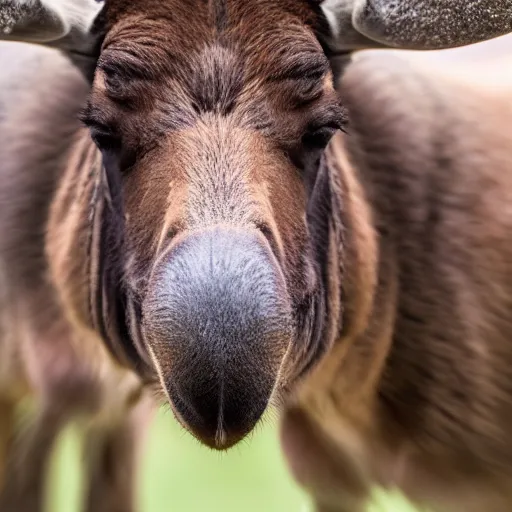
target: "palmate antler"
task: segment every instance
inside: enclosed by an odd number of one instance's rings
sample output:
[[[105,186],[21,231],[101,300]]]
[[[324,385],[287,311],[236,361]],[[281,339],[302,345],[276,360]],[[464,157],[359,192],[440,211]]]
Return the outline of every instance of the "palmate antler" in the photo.
[[[389,47],[421,50],[451,48],[479,42],[497,37],[512,32],[512,0],[340,0],[327,0],[324,4],[335,36],[332,44],[335,49],[342,51],[372,47]]]
[[[512,32],[512,0],[327,0],[324,5],[333,34],[331,44],[334,50],[343,51],[376,47],[390,47],[412,49],[437,49],[461,46],[482,41]],[[41,43],[67,50],[75,49],[82,53],[87,52],[94,43],[90,30],[96,17],[101,9],[102,2],[95,0],[0,0],[0,39],[20,40]]]
[[[93,31],[94,22],[101,10],[102,3],[97,0],[0,0],[0,40],[17,41],[35,43],[56,48],[66,52],[80,69],[90,76],[95,66],[97,43],[100,36]]]
[[[74,39],[76,44],[80,45],[80,38],[86,39],[96,17],[101,9],[102,3],[95,0],[0,0],[0,38],[4,39],[51,44],[59,40],[65,48],[69,39]]]

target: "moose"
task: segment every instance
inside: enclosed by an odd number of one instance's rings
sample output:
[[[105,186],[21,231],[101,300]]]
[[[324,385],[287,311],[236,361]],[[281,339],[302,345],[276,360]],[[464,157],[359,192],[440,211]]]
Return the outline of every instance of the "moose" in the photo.
[[[336,87],[326,40],[329,28],[320,2],[309,0],[109,0],[102,17],[104,35],[91,92],[86,81],[57,59],[38,70],[38,87],[19,93],[15,102],[0,103],[2,147],[0,191],[2,330],[0,345],[0,511],[41,511],[46,461],[54,439],[70,419],[81,419],[87,431],[88,512],[126,512],[134,509],[133,486],[137,457],[153,402],[168,402],[179,422],[205,446],[218,450],[229,449],[252,431],[268,407],[280,408],[282,447],[293,475],[311,494],[319,512],[363,512],[373,484],[400,488],[416,503],[449,512],[508,511],[512,502],[512,444],[507,433],[512,419],[512,273],[511,214],[512,76],[462,78],[436,61],[376,51],[354,57]],[[38,399],[35,420],[13,437],[16,404],[29,395]],[[510,44],[496,67],[503,70],[510,61]]]

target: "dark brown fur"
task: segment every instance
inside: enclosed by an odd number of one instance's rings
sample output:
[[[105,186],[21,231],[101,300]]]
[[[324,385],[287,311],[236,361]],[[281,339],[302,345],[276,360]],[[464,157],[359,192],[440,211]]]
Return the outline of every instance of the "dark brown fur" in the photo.
[[[149,418],[148,403],[144,400],[134,407],[140,397],[141,384],[133,374],[116,367],[100,345],[88,342],[90,334],[76,330],[67,319],[54,286],[49,277],[49,267],[45,252],[45,236],[51,203],[67,162],[87,163],[86,155],[71,156],[72,141],[80,126],[76,115],[86,99],[88,85],[66,61],[52,51],[3,43],[0,54],[7,70],[16,59],[32,66],[31,73],[6,73],[0,97],[5,115],[0,123],[1,149],[0,223],[2,235],[0,243],[1,316],[0,325],[0,511],[34,512],[42,510],[48,463],[57,437],[70,422],[78,420],[87,434],[84,459],[87,473],[87,503],[85,511],[126,512],[133,506],[133,483],[139,439]],[[30,414],[25,414],[21,429],[17,428],[18,406],[24,403],[30,399]],[[28,80],[39,87],[25,87],[22,80]],[[73,204],[64,207],[67,214],[71,213]]]
[[[343,121],[333,88],[327,59],[313,33],[323,27],[316,8],[306,2],[250,3],[227,2],[223,9],[226,19],[219,31],[217,12],[203,8],[189,21],[190,4],[180,2],[162,5],[110,2],[107,17],[112,28],[107,31],[92,94],[83,116],[100,143],[113,149],[117,166],[122,169],[123,196],[118,208],[124,212],[123,251],[109,257],[110,270],[124,277],[125,292],[134,301],[134,310],[141,310],[156,257],[173,239],[215,224],[257,229],[264,233],[281,265],[292,301],[300,323],[307,325],[322,320],[311,318],[310,302],[323,302],[321,286],[309,260],[311,250],[304,215],[306,186],[290,159],[302,159],[302,138],[311,125],[338,124]],[[59,275],[54,277],[66,288],[62,291],[76,307],[76,316],[87,324],[87,301],[80,286],[76,291],[67,288],[81,282],[71,277],[63,280],[59,252],[57,248],[53,256]],[[260,12],[266,12],[264,37],[252,27]],[[83,195],[77,188],[66,185],[61,193]],[[83,256],[74,258],[77,272],[84,272]],[[186,26],[186,34],[169,30],[168,26]],[[300,348],[311,358],[318,348],[304,348]],[[305,334],[304,344],[320,342]],[[83,201],[81,218],[85,219],[88,203]],[[86,251],[86,244],[75,243],[71,246]],[[85,196],[90,198],[93,191],[92,182]],[[82,231],[76,229],[72,236],[83,237]]]
[[[510,60],[506,53],[486,63],[487,73],[479,76],[466,67],[434,55],[432,59],[405,54],[403,59],[377,51],[358,58],[349,68],[339,89],[348,109],[351,123],[350,137],[332,144],[333,168],[340,166],[342,185],[340,194],[353,209],[341,213],[340,222],[347,227],[345,244],[361,249],[356,262],[345,261],[345,274],[354,276],[364,263],[366,280],[355,285],[373,304],[370,309],[350,306],[354,292],[344,294],[351,324],[360,327],[341,338],[299,391],[298,406],[286,412],[282,439],[297,478],[317,496],[320,510],[362,510],[372,484],[404,490],[415,502],[439,510],[460,511],[509,510],[511,502],[510,487],[512,452],[508,434],[512,411],[509,336],[512,328],[511,249],[508,240],[512,221],[510,215],[511,79],[506,63]],[[501,48],[509,48],[511,40],[503,39]],[[378,280],[372,284],[369,278],[376,270]]]
[[[350,136],[336,135],[323,155],[311,149],[311,131],[325,125],[341,127],[343,117],[326,58],[317,38],[325,28],[317,5],[296,0],[215,2],[122,0],[108,3],[106,35],[92,91],[83,116],[104,156],[102,162],[85,129],[79,129],[52,198],[43,261],[48,263],[51,287],[84,353],[85,369],[100,364],[110,376],[116,367],[104,348],[120,366],[136,371],[142,380],[168,398],[179,420],[207,445],[223,449],[238,441],[258,419],[252,401],[277,403],[284,409],[283,446],[295,477],[311,492],[321,512],[362,511],[373,483],[402,488],[417,502],[455,511],[509,511],[512,446],[507,437],[510,412],[510,281],[509,206],[510,89],[502,78],[498,88],[454,78],[437,66],[409,65],[386,54],[363,58],[350,66],[338,92],[351,117]],[[217,239],[233,241],[209,257],[218,259],[230,273],[247,236],[259,251],[256,261],[259,278],[250,273],[214,297],[219,303],[240,297],[241,308],[222,322],[199,307],[188,325],[171,308],[198,278],[185,250],[206,237],[213,247]],[[200,403],[199,418],[218,399],[216,375],[228,373],[224,386],[235,395],[236,420],[232,431],[220,414],[216,431],[181,414],[187,407],[175,384],[209,399]],[[227,337],[210,349],[200,336],[190,351],[187,337],[199,325],[207,333],[211,321]],[[269,320],[243,332],[255,308]],[[174,280],[173,261],[181,261],[184,279]],[[71,115],[55,106],[50,120]],[[160,293],[168,275],[173,287]],[[98,382],[99,390],[109,389],[108,383]]]

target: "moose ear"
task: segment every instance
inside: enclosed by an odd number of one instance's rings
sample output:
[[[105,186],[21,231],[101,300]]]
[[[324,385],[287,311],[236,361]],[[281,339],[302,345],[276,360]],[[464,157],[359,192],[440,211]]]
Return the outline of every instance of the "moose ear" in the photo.
[[[346,140],[351,160],[364,176],[380,179],[390,171],[416,177],[420,181],[428,175],[427,169],[437,169],[445,176],[455,178],[462,169],[470,176],[476,176],[478,167],[503,170],[510,163],[507,150],[512,144],[512,111],[510,107],[510,93],[512,81],[512,36],[474,46],[437,52],[375,51],[360,52],[348,66],[340,82],[339,90],[350,119],[349,135]],[[381,194],[370,199],[378,211],[389,211],[389,196]]]

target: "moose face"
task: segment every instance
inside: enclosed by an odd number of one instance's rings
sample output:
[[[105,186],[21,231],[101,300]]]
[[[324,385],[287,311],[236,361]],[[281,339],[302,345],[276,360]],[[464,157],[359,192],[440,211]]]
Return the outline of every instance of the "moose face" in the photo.
[[[303,0],[164,0],[110,1],[106,8],[107,30],[91,94],[83,119],[102,154],[109,190],[109,203],[101,211],[102,232],[97,253],[103,290],[115,289],[117,308],[105,307],[105,292],[96,307],[104,332],[116,325],[116,341],[135,361],[134,365],[157,378],[179,421],[200,440],[214,449],[227,449],[251,431],[269,404],[278,401],[325,351],[322,335],[325,312],[325,287],[323,271],[309,213],[324,148],[343,120],[326,55],[314,34],[325,27],[318,2]]]

